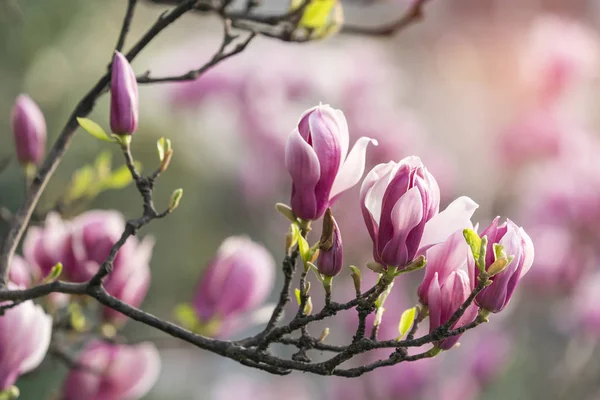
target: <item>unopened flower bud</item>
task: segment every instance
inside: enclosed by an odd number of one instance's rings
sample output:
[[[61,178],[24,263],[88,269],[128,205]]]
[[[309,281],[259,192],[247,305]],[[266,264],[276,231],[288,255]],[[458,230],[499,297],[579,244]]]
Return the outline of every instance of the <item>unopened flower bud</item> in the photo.
[[[305,220],[314,220],[320,218],[341,193],[353,186],[359,181],[364,171],[366,149],[369,143],[376,143],[376,141],[365,137],[359,139],[352,150],[348,154],[349,140],[348,126],[342,111],[334,109],[327,105],[319,105],[308,110],[302,115],[297,127],[290,135],[287,142],[285,154],[285,163],[293,182],[291,198],[291,208],[296,216]]]
[[[215,320],[225,323],[243,315],[259,306],[269,294],[275,279],[275,263],[272,257],[264,247],[246,237],[231,237],[225,240],[203,274],[193,300],[193,306],[201,323],[208,323]],[[217,335],[224,335],[220,328],[215,330]]]
[[[12,129],[14,137],[18,161],[23,165],[30,164],[39,164],[43,158],[46,141],[47,131],[45,119],[41,111],[35,102],[28,95],[20,95],[16,101],[12,111]]]
[[[111,89],[111,103],[110,122],[112,133],[119,135],[131,135],[137,130],[138,124],[139,103],[137,82],[135,74],[131,66],[125,56],[117,51],[114,56],[112,66]]]
[[[323,229],[321,238],[319,244],[319,254],[317,260],[318,271],[325,276],[335,276],[339,274],[343,266],[343,251],[341,234],[338,226],[329,208],[327,211],[323,220]]]

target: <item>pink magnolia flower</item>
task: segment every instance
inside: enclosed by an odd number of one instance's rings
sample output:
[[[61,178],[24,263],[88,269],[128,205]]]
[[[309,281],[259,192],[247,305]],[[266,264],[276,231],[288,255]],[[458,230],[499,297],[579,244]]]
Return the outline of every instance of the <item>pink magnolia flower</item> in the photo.
[[[426,257],[427,263],[425,269],[425,275],[423,280],[418,289],[418,294],[420,302],[426,306],[428,303],[428,292],[437,273],[437,280],[444,283],[452,272],[461,270],[466,271],[471,285],[470,290],[473,289],[475,281],[475,271],[474,264],[467,261],[473,257],[469,247],[464,238],[462,229],[453,234],[444,242],[434,245],[426,251]],[[468,226],[464,228],[473,228]]]
[[[480,386],[488,385],[498,378],[506,370],[511,358],[512,344],[509,336],[504,331],[487,329],[482,332],[478,332],[477,339],[469,346],[468,351],[462,352],[467,359],[466,361],[470,375],[474,377]]]
[[[524,50],[523,63],[523,74],[535,91],[540,102],[554,101],[565,94],[565,92],[586,79],[590,80],[597,72],[599,56],[597,41],[593,32],[579,23],[558,17],[546,15],[537,19],[533,25],[530,38]]]
[[[12,129],[15,142],[17,158],[21,164],[26,164],[30,163],[37,164],[41,162],[44,155],[47,133],[46,122],[43,114],[36,103],[28,95],[20,95],[17,99],[12,112]]]
[[[114,56],[112,65],[111,90],[110,126],[113,133],[123,135],[131,135],[137,130],[138,124],[139,103],[137,82],[133,69],[124,55],[117,51]]]
[[[291,198],[291,207],[298,217],[309,220],[319,219],[341,193],[353,186],[360,180],[364,171],[366,149],[369,143],[378,144],[374,140],[364,137],[360,138],[352,150],[348,154],[349,140],[349,135],[347,123],[342,111],[334,109],[327,105],[319,105],[308,110],[302,115],[297,128],[289,135],[285,155],[285,163],[293,182]]]
[[[98,341],[89,343],[78,356],[77,363],[80,367],[71,370],[64,384],[63,393],[65,400],[134,400],[142,398],[154,385],[159,375],[160,369],[160,360],[158,352],[154,345],[150,343],[143,343],[135,345],[121,345]]]
[[[45,277],[58,262],[66,263],[71,260],[71,256],[69,238],[69,228],[68,223],[65,223],[57,213],[49,213],[44,223],[43,227],[33,226],[29,228],[23,242],[23,254],[25,261],[31,265],[38,279]]]
[[[219,248],[216,255],[209,263],[202,275],[193,299],[193,306],[200,320],[205,323],[216,321],[228,324],[243,314],[258,307],[268,296],[274,283],[275,275],[275,260],[264,247],[243,236],[234,236],[226,239]],[[223,335],[226,329],[222,326],[217,334]],[[236,321],[236,326],[241,321]]]
[[[333,240],[331,248],[329,249],[320,248],[318,257],[316,261],[316,264],[320,273],[326,276],[335,276],[339,274],[343,267],[343,251],[342,238],[340,230],[336,220],[331,217],[334,225],[333,235]]]
[[[446,279],[440,279],[440,275],[436,272],[433,277],[430,283],[427,296],[429,311],[429,328],[431,332],[448,322],[452,316],[460,307],[470,295],[473,284],[467,274],[464,270],[450,272]],[[459,328],[473,321],[477,314],[477,307],[472,303],[467,309],[461,318],[451,326],[451,329]],[[447,350],[453,347],[458,341],[461,335],[457,335],[443,340],[435,344],[442,349]]]
[[[39,280],[46,276],[59,261],[63,264],[63,279],[78,282],[85,282],[93,276],[108,256],[112,247],[119,239],[125,228],[125,220],[118,211],[94,210],[83,213],[70,222],[63,222],[59,215],[52,213],[48,215],[44,227],[30,227],[24,241],[23,250],[25,259],[34,269],[35,280]],[[113,265],[113,270],[104,283],[109,293],[133,306],[139,306],[146,295],[150,281],[150,269],[149,264],[152,253],[153,241],[147,238],[140,242],[136,237],[130,237],[116,255]],[[104,319],[113,322],[122,322],[125,316],[111,309],[104,309]]]
[[[31,285],[32,275],[31,267],[28,264],[21,256],[15,255],[13,258],[11,266],[9,273],[9,281],[20,287],[24,287],[26,288]]]
[[[405,266],[412,261],[419,251],[423,251],[432,245],[443,241],[454,232],[469,225],[471,216],[478,205],[466,197],[461,197],[449,205],[446,210],[438,214],[440,198],[439,188],[434,178],[423,165],[418,157],[412,156],[404,159],[398,163],[380,164],[372,169],[364,180],[361,188],[360,197],[362,214],[373,243],[373,254],[375,261],[385,266]]]
[[[363,182],[360,196],[363,217],[374,244],[374,254],[375,261],[385,266],[404,266],[411,262],[417,253],[425,227],[426,222],[439,212],[439,205],[440,199],[439,188],[434,178],[423,165],[418,157],[408,157],[397,163],[379,164],[369,173]]]
[[[503,246],[508,256],[514,256],[513,261],[501,272],[490,278],[493,283],[485,288],[477,295],[476,300],[477,305],[489,311],[496,313],[502,311],[509,302],[516,287],[519,281],[528,271],[533,263],[534,255],[534,250],[533,243],[525,231],[509,220],[499,226],[499,216],[493,220],[490,226],[483,231],[481,236],[487,236],[488,240],[488,245],[486,255],[486,270],[491,266],[494,261],[494,253],[493,246],[496,242]]]
[[[69,249],[69,255],[63,263],[65,268],[65,273],[71,281],[80,282],[89,280],[98,270],[100,266],[108,256],[112,247],[119,239],[125,228],[125,220],[120,212],[105,210],[93,210],[81,214],[70,222]],[[116,279],[122,275],[127,275],[133,266],[139,264],[146,266],[150,259],[152,247],[149,242],[141,243],[134,236],[128,238],[124,246],[119,250],[113,264],[113,273]]]
[[[6,389],[12,386],[21,374],[29,372],[38,367],[44,358],[50,343],[52,327],[52,318],[44,313],[43,309],[31,301],[27,301],[15,307],[7,310],[0,320],[0,390]]]

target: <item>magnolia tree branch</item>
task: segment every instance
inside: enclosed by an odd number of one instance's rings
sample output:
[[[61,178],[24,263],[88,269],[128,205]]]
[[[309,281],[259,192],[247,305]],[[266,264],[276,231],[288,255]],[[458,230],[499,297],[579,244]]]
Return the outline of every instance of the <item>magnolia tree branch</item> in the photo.
[[[196,69],[192,70],[180,75],[160,77],[152,77],[149,71],[137,78],[138,83],[146,84],[151,83],[177,82],[195,80],[213,66],[226,59],[240,53],[245,50],[252,40],[256,36],[256,32],[250,32],[248,36],[237,44],[231,49],[227,50],[227,47],[240,37],[231,32],[231,21],[224,18],[223,23],[224,30],[222,42],[218,50],[211,59],[204,65]]]
[[[110,69],[103,75],[91,90],[81,99],[72,112],[58,138],[53,145],[44,161],[38,170],[28,189],[24,202],[14,216],[0,250],[0,288],[6,287],[10,265],[16,249],[28,225],[29,221],[42,193],[69,146],[78,126],[77,118],[87,116],[92,110],[96,101],[105,91],[110,81]],[[196,0],[185,0],[176,7],[160,17],[126,55],[127,59],[131,61],[161,32],[172,23],[194,7]],[[128,28],[128,21],[126,17],[124,28]]]
[[[401,31],[422,19],[424,15],[424,7],[428,0],[414,0],[406,12],[398,19],[390,23],[379,26],[371,27],[347,24],[343,25],[341,33],[372,36],[391,36]]]
[[[101,304],[120,312],[128,317],[200,348],[231,359],[251,367],[256,368],[275,374],[286,374],[294,370],[308,372],[320,375],[334,375],[346,377],[355,377],[379,368],[404,362],[415,361],[422,358],[433,357],[436,353],[429,350],[410,357],[405,349],[412,347],[419,347],[461,334],[483,323],[485,319],[480,316],[472,322],[460,328],[450,329],[452,324],[443,325],[429,334],[416,339],[379,341],[366,338],[359,339],[346,346],[327,345],[312,337],[293,339],[283,337],[308,326],[312,322],[322,320],[335,314],[339,311],[352,309],[365,302],[374,301],[388,286],[384,283],[378,283],[360,297],[343,304],[333,303],[323,308],[321,312],[311,315],[298,314],[287,324],[276,328],[276,322],[267,325],[272,327],[267,335],[264,331],[255,337],[245,339],[238,341],[226,341],[209,338],[192,332],[184,328],[129,305],[110,295],[95,278],[85,283],[72,283],[57,281],[28,289],[0,291],[0,301],[23,301],[40,297],[56,292],[69,294],[86,295],[95,299]],[[312,349],[338,353],[331,358],[321,363],[285,359],[274,356],[265,351],[274,342],[300,347],[304,351]],[[365,366],[348,369],[336,368],[357,355],[379,348],[392,348],[397,350],[387,359],[378,361]],[[450,321],[457,321],[485,285],[483,280],[463,304],[453,315]],[[283,304],[289,303],[289,296],[283,296],[273,314],[275,316],[280,315]],[[284,260],[283,269],[289,271],[291,260],[291,255]],[[271,319],[277,321],[277,316]]]
[[[137,4],[137,0],[128,0],[128,5],[127,9],[119,36],[115,50],[120,52],[123,49],[127,35],[128,35],[133,18],[135,10]]]
[[[414,338],[418,324],[427,316],[423,310],[419,312],[406,340],[379,341],[374,333],[371,338],[365,337],[367,317],[376,310],[378,300],[390,286],[396,276],[394,269],[382,274],[378,282],[363,294],[356,285],[356,297],[345,303],[335,303],[328,297],[320,311],[313,313],[309,292],[308,269],[302,271],[299,284],[299,307],[290,322],[281,324],[284,308],[290,301],[290,292],[300,250],[293,248],[283,261],[284,284],[277,304],[264,330],[255,336],[237,341],[226,341],[203,336],[123,302],[106,291],[102,282],[111,273],[116,256],[129,237],[153,220],[167,216],[177,205],[174,199],[165,211],[158,213],[153,201],[153,192],[156,180],[169,162],[163,158],[160,165],[150,176],[144,176],[137,171],[128,140],[120,139],[124,159],[142,199],[143,212],[139,218],[127,221],[123,232],[94,276],[87,282],[73,283],[56,280],[26,289],[9,290],[6,285],[11,259],[41,194],[68,147],[77,127],[77,119],[90,113],[96,101],[106,90],[111,78],[109,70],[76,106],[30,186],[24,204],[10,220],[10,227],[0,253],[0,302],[5,302],[1,311],[17,306],[22,302],[57,293],[92,297],[99,303],[137,321],[197,347],[236,361],[244,365],[282,376],[296,370],[321,375],[358,376],[381,367],[433,357],[440,351],[435,344],[441,340],[461,334],[486,321],[481,315],[472,322],[459,328],[452,329],[490,278],[484,274],[471,294],[446,324],[419,338]],[[231,51],[226,49],[238,37],[231,33],[231,23],[226,11],[229,2],[225,1],[218,6],[194,0],[178,1],[176,7],[161,15],[158,19],[125,56],[130,60],[134,59],[160,32],[187,12],[195,8],[219,13],[224,21],[223,41],[217,53],[206,65],[178,77],[152,78],[148,73],[138,79],[142,83],[161,82],[196,79],[204,72],[221,61],[244,50],[254,36],[254,31]],[[316,339],[308,333],[309,324],[334,316],[339,312],[355,308],[358,313],[358,324],[351,343],[339,347],[323,343],[326,335]],[[357,368],[342,368],[343,364],[356,356],[380,348],[396,349],[389,357]],[[118,51],[123,47],[130,27],[137,1],[130,0],[116,47]],[[274,343],[294,346],[299,350],[291,359],[283,358],[271,354],[270,347]],[[325,361],[313,363],[306,353],[312,349],[336,353]],[[431,349],[414,355],[408,355],[408,348],[429,345],[434,345]],[[419,14],[424,0],[416,2],[410,20]],[[286,22],[298,18],[298,10],[280,17]],[[308,230],[305,225],[300,231],[305,238]],[[296,332],[301,333],[299,338],[289,338]],[[251,20],[256,17],[249,13],[245,19]]]
[[[223,16],[232,20],[235,27],[246,30],[250,30],[254,32],[265,36],[279,39],[285,41],[308,41],[304,39],[293,38],[291,34],[295,28],[294,24],[304,8],[310,1],[305,1],[303,5],[296,9],[280,15],[268,15],[257,13],[250,13],[251,9],[237,10],[223,10]],[[344,34],[371,36],[391,36],[396,34],[422,19],[424,15],[424,6],[430,0],[414,0],[406,11],[397,19],[391,22],[375,26],[366,26],[348,23],[344,23],[340,32]],[[150,2],[160,4],[178,4],[183,0],[147,0]],[[202,7],[196,7],[195,11],[202,13],[215,10],[209,6]],[[283,30],[275,33],[271,28],[280,26]]]

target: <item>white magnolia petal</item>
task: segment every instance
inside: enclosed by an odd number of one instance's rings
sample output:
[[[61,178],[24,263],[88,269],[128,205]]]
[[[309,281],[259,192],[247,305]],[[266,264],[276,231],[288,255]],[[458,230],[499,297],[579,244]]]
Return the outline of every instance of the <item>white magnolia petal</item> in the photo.
[[[377,140],[365,137],[361,137],[356,143],[341,166],[332,187],[330,198],[334,199],[343,192],[348,189],[357,184],[362,176],[365,168],[366,150],[369,144],[372,143],[377,146]]]
[[[424,232],[421,241],[420,248],[424,248],[431,245],[445,241],[452,234],[459,230],[473,227],[472,223],[470,219],[479,205],[466,195],[458,198],[448,205],[446,209],[433,217],[425,226]]]

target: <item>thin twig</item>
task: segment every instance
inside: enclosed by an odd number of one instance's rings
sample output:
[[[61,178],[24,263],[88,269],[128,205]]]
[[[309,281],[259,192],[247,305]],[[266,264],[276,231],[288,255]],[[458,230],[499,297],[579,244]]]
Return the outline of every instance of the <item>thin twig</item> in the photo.
[[[356,25],[345,24],[342,28],[341,32],[347,34],[374,36],[391,36],[403,30],[409,26],[421,20],[424,15],[424,9],[425,3],[429,0],[415,0],[409,8],[399,19],[388,24],[374,27],[368,27]]]
[[[137,0],[128,0],[128,4],[126,13],[124,19],[115,50],[121,52],[124,46],[127,35],[128,35],[133,18],[135,10],[137,4]]]
[[[220,62],[244,51],[257,34],[252,32],[242,41],[233,47],[234,48],[226,52],[226,47],[238,36],[230,34],[231,24],[228,20],[224,20],[224,33],[222,42],[219,49],[211,59],[201,67],[187,72],[183,74],[179,75],[160,77],[152,77],[149,71],[142,75],[137,77],[138,83],[142,84],[157,83],[178,82],[195,80],[196,79],[205,72]]]

